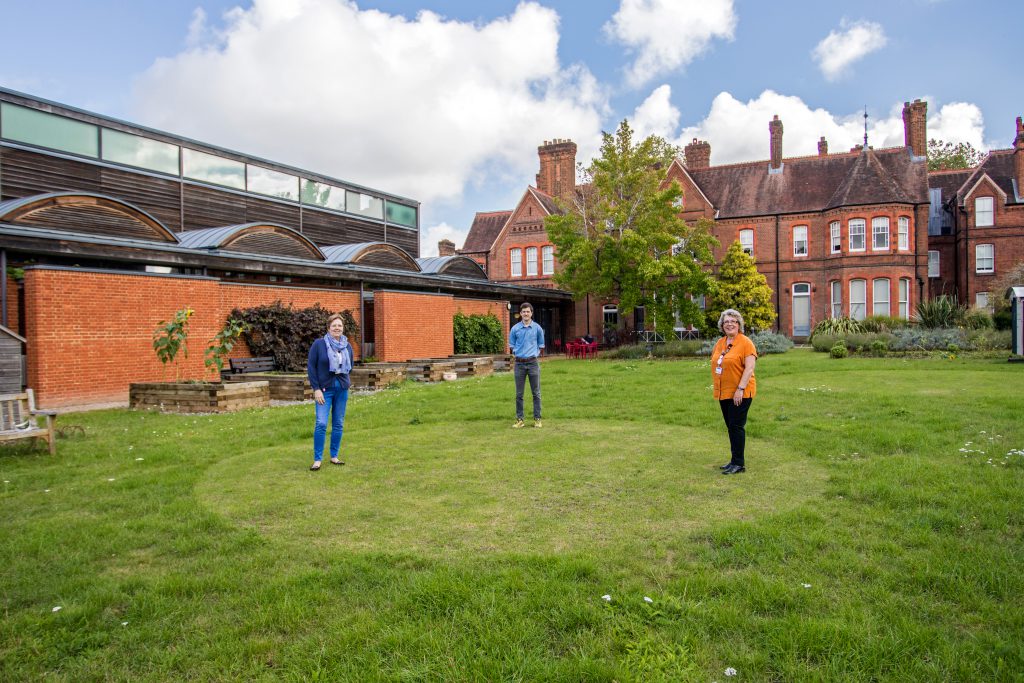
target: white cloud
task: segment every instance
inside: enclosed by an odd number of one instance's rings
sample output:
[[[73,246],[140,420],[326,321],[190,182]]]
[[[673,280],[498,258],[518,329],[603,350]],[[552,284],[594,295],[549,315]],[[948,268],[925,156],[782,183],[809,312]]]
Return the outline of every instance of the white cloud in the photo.
[[[675,132],[679,122],[680,112],[671,102],[671,87],[667,84],[658,87],[637,107],[630,119],[637,138],[641,139],[653,134],[665,138],[670,138]]]
[[[255,0],[249,9],[236,8],[225,14],[223,27],[209,28],[201,12],[194,13],[188,33],[190,43],[181,54],[156,61],[139,79],[133,92],[135,117],[149,125],[423,201],[458,201],[467,185],[483,185],[486,175],[500,173],[528,179],[537,171],[536,146],[541,139],[572,137],[580,146],[581,157],[596,150],[608,94],[583,66],[561,66],[557,55],[559,16],[536,2],[522,2],[511,15],[481,25],[450,20],[424,10],[413,20],[373,10],[361,10],[350,0]]]
[[[420,255],[424,257],[434,256],[438,256],[438,242],[443,239],[449,239],[454,243],[456,248],[460,248],[464,245],[466,237],[468,234],[468,228],[460,229],[454,227],[444,222],[424,228],[421,228],[420,250]]]
[[[844,18],[840,25],[841,31],[834,30],[815,47],[812,54],[826,79],[830,81],[835,81],[848,73],[852,64],[869,54],[886,46],[887,40],[883,27],[879,23],[864,21],[850,22]]]
[[[672,72],[687,65],[708,49],[713,38],[732,39],[737,20],[732,0],[621,0],[619,10],[604,27],[605,35],[625,45],[637,57],[626,73],[627,83],[637,88],[656,76]]]
[[[766,89],[755,99],[741,102],[725,91],[716,96],[706,117],[696,125],[683,128],[674,143],[683,146],[695,137],[711,144],[713,165],[768,159],[770,154],[768,122],[777,114],[784,124],[783,149],[784,156],[791,157],[817,154],[817,143],[820,136],[825,136],[831,153],[847,151],[863,142],[864,126],[863,112],[837,114],[820,108],[812,109],[798,97],[786,96]],[[981,114],[976,105],[965,103],[944,104],[928,121],[928,136],[954,141],[967,141],[980,148],[984,130]],[[877,149],[904,145],[903,102],[894,104],[886,114],[869,118],[868,136],[870,145]]]

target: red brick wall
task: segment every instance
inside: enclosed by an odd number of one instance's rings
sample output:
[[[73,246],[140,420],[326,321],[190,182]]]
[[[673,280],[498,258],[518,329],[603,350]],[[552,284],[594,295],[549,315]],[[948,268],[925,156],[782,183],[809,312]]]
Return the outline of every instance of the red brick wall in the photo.
[[[402,361],[414,358],[447,357],[454,353],[453,321],[455,309],[455,301],[451,295],[432,294],[392,291],[375,291],[374,297],[375,333],[376,337],[375,352],[380,361]]]
[[[7,277],[7,328],[15,332],[24,336],[23,331],[19,329],[19,317],[18,297],[19,287],[17,281],[10,277]]]
[[[189,322],[188,358],[178,355],[178,373],[182,379],[212,379],[203,362],[207,342],[220,330],[230,310],[236,306],[247,307],[281,300],[301,307],[318,303],[333,310],[352,309],[358,321],[358,293],[265,286],[226,284],[210,279],[106,273],[38,268],[26,270],[25,285],[28,379],[41,406],[52,407],[127,400],[129,382],[173,380],[176,371],[169,365],[165,370],[152,349],[152,334],[159,321],[170,319],[176,311],[190,306],[195,312]],[[247,353],[243,343],[232,355],[238,357]],[[357,357],[359,339],[353,339]]]
[[[506,331],[510,329],[509,316],[509,310],[504,301],[493,301],[473,299],[454,299],[455,312],[460,312],[465,315],[484,315],[493,314],[502,322],[502,329]]]

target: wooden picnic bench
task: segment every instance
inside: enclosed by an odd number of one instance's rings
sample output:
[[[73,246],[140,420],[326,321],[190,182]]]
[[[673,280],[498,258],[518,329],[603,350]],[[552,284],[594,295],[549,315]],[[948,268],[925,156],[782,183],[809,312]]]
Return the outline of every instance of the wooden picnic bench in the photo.
[[[55,455],[55,432],[54,423],[57,413],[53,411],[39,410],[35,409],[34,394],[30,388],[21,393],[0,395],[0,442],[32,438],[39,438],[47,441],[50,454]],[[45,418],[45,426],[40,425],[40,417]]]
[[[229,359],[230,370],[232,374],[253,373],[271,372],[275,370],[275,359],[272,357],[253,357],[233,358]]]

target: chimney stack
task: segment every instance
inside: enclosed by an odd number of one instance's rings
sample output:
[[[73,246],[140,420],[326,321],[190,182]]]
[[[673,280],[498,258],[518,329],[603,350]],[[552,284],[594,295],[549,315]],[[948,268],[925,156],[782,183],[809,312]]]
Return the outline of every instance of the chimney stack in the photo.
[[[818,142],[818,156],[828,156],[828,144],[824,136],[821,136]]]
[[[903,117],[905,133],[905,146],[910,147],[913,155],[917,157],[924,157],[927,153],[927,125],[926,121],[927,109],[927,103],[917,98],[913,103],[905,102],[903,110]]]
[[[550,141],[546,141],[538,149],[540,164],[540,170],[536,177],[536,188],[551,196],[559,198],[568,203],[572,202],[575,192],[576,155],[577,145],[569,139],[555,139]]]
[[[438,254],[442,257],[455,255],[455,243],[447,239],[443,239],[438,242]]]
[[[684,162],[686,167],[691,170],[707,168],[710,166],[710,160],[711,150],[710,143],[706,141],[700,141],[696,138],[693,138],[692,142],[686,145],[684,149]]]
[[[777,170],[781,168],[782,164],[782,148],[783,124],[779,119],[778,115],[774,115],[773,120],[769,122],[770,140],[770,170]]]
[[[1017,187],[1016,188],[1018,198],[1024,197],[1024,123],[1021,116],[1016,117],[1016,136],[1014,146],[1014,153],[1015,175]]]

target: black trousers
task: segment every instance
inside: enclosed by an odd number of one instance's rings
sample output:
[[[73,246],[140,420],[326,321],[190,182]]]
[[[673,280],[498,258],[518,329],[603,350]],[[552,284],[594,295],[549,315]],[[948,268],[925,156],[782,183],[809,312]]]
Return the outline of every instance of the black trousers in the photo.
[[[744,398],[739,406],[735,406],[732,399],[719,400],[724,420],[728,430],[731,450],[731,465],[745,466],[744,458],[745,440],[745,427],[748,411],[753,398]]]

